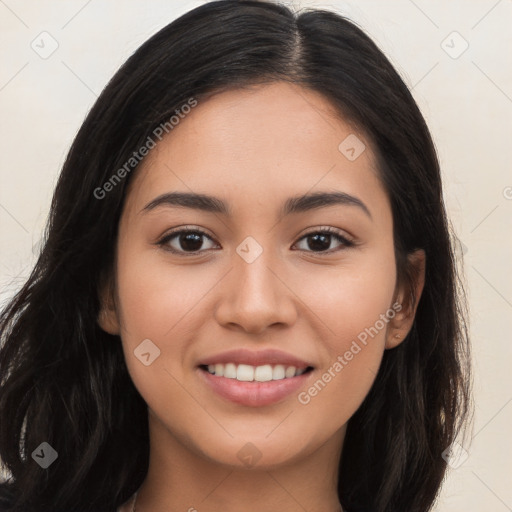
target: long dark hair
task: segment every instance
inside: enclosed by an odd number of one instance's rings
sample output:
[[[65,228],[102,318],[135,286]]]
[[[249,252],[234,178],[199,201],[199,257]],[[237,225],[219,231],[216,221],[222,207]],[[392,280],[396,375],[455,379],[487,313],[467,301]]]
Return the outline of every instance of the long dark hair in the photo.
[[[372,390],[349,422],[340,465],[339,500],[347,510],[422,512],[431,510],[448,466],[441,455],[463,428],[470,410],[469,356],[464,304],[443,200],[439,164],[430,134],[412,95],[386,57],[361,29],[335,13],[321,10],[307,10],[297,13],[268,1],[213,1],[189,12],[160,30],[135,52],[109,82],[87,116],[70,149],[55,190],[42,251],[28,281],[3,310],[0,320],[0,457],[12,477],[0,487],[4,509],[13,512],[51,511],[113,511],[137,490],[147,474],[149,454],[147,407],[128,375],[119,338],[103,332],[97,324],[100,283],[112,272],[118,225],[127,187],[136,171],[136,166],[113,184],[104,198],[98,192],[146,141],[150,134],[192,98],[199,102],[212,93],[253,84],[284,80],[317,91],[329,99],[343,117],[356,124],[373,143],[379,162],[379,173],[391,201],[398,279],[412,279],[406,256],[419,247],[426,252],[426,279],[413,327],[406,340],[395,349],[386,351]],[[58,462],[43,470],[32,459],[32,452],[44,441],[58,452]]]

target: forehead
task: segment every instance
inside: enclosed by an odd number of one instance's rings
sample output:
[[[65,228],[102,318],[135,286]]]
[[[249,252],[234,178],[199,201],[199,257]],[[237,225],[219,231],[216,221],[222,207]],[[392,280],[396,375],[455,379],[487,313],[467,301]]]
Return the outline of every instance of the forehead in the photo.
[[[201,101],[156,145],[141,164],[134,177],[129,198],[131,204],[149,201],[159,194],[177,189],[223,197],[247,206],[253,201],[259,204],[319,189],[337,189],[349,194],[366,196],[368,201],[373,202],[385,195],[379,179],[370,142],[357,128],[342,118],[329,101],[322,94],[285,82],[267,84],[221,92]],[[347,140],[361,154],[354,159],[344,152]],[[379,199],[386,202],[386,196]]]

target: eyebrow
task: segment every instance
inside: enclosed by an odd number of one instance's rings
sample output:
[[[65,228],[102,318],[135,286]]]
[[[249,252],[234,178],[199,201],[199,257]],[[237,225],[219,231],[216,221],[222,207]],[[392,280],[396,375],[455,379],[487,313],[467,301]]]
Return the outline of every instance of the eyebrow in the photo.
[[[301,213],[315,209],[338,205],[354,206],[360,209],[371,219],[372,217],[368,207],[358,198],[343,192],[317,192],[291,197],[287,199],[281,209],[280,216]],[[140,212],[151,211],[158,207],[165,206],[194,209],[212,213],[216,213],[231,216],[232,211],[229,205],[219,198],[203,194],[184,192],[173,192],[160,195],[148,203]]]

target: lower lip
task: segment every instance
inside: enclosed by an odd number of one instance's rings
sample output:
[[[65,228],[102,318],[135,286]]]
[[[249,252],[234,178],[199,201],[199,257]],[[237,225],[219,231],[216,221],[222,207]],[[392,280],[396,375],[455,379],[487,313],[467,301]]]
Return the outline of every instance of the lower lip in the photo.
[[[297,391],[303,386],[312,373],[312,370],[295,377],[263,382],[245,382],[214,375],[205,370],[198,368],[197,370],[210,388],[222,397],[240,405],[255,407],[259,407],[274,404],[282,400]]]

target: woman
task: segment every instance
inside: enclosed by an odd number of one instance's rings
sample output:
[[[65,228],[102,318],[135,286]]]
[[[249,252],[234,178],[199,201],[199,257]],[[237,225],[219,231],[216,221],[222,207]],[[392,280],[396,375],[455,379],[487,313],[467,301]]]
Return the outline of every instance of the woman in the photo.
[[[1,316],[0,456],[13,478],[1,486],[2,511],[35,511],[292,510],[425,512],[432,509],[447,467],[442,455],[462,429],[468,410],[468,344],[436,153],[425,122],[408,90],[386,57],[357,26],[334,13],[317,10],[295,14],[283,6],[257,1],[210,1],[169,24],[140,47],[111,80],[88,115],[69,152],[54,195],[45,244],[32,275]]]

